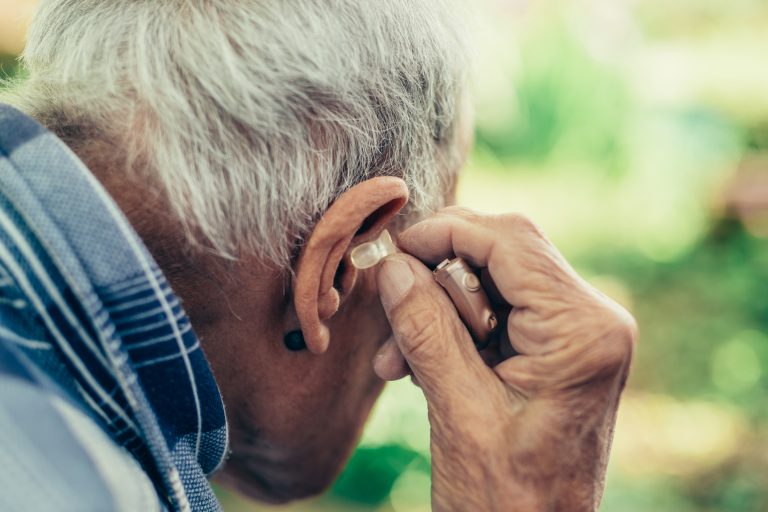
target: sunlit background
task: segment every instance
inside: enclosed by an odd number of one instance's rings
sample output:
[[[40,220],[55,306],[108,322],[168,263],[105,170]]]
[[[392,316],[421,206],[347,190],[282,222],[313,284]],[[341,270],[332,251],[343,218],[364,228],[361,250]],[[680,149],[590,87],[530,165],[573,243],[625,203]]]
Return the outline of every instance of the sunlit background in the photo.
[[[584,276],[635,312],[643,334],[629,388],[622,403],[602,511],[768,511],[768,216],[768,3],[764,0],[481,0],[467,7],[476,45],[474,92],[477,109],[477,144],[460,187],[461,204],[490,212],[519,211],[532,215]],[[429,510],[428,426],[424,401],[409,381],[387,387],[349,466],[331,491],[318,500],[288,507],[290,511],[319,510],[399,512]],[[0,73],[14,74],[14,56],[22,47],[24,22],[34,1],[0,0]],[[226,511],[269,511],[222,489],[219,493]]]

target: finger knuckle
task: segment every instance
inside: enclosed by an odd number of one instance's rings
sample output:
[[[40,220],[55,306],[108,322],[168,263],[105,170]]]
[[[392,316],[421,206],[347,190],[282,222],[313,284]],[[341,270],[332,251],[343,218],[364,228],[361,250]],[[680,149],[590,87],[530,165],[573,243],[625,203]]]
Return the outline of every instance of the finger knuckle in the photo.
[[[600,348],[602,355],[603,366],[606,370],[613,371],[618,371],[627,367],[633,356],[638,336],[638,328],[635,319],[624,309],[620,307],[618,311],[613,311],[609,319],[605,322],[607,335],[601,338]]]
[[[482,215],[475,211],[471,209],[465,207],[459,206],[449,206],[442,209],[437,213],[440,215],[456,217],[466,220],[473,221],[478,219],[482,217]]]
[[[524,214],[520,213],[509,213],[501,216],[502,222],[507,226],[512,229],[526,233],[531,233],[541,235],[542,231],[539,227],[531,218]]]

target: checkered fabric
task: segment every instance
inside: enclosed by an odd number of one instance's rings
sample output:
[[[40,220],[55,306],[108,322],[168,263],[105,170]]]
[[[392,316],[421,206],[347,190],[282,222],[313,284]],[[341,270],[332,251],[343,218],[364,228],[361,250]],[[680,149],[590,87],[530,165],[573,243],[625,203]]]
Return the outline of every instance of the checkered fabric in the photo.
[[[0,105],[0,510],[216,510],[220,509],[206,477],[220,466],[227,452],[227,427],[221,397],[198,340],[180,304],[157,265],[110,196],[69,148],[34,120],[8,106]]]

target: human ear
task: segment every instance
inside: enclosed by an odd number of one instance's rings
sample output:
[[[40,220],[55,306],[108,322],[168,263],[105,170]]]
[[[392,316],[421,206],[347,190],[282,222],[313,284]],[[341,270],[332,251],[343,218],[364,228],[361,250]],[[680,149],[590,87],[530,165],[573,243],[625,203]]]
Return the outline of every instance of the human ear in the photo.
[[[377,177],[365,181],[347,190],[334,202],[317,223],[299,256],[294,284],[294,305],[307,348],[312,352],[318,354],[325,352],[330,341],[330,334],[325,322],[337,312],[341,300],[339,288],[342,294],[348,293],[355,281],[356,269],[344,263],[344,257],[351,246],[374,238],[408,201],[408,190],[404,181],[394,177]]]

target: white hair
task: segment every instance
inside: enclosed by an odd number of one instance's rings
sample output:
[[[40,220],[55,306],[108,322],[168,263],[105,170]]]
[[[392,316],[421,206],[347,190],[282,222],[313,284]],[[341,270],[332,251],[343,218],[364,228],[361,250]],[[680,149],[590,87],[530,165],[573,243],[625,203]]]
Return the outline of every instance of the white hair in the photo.
[[[456,160],[456,124],[467,62],[460,22],[443,0],[43,0],[31,25],[22,60],[26,75],[6,98],[75,145],[95,138],[120,147],[126,170],[144,169],[192,240],[230,258],[249,250],[284,270],[316,221],[343,190],[378,174],[402,177],[412,193],[408,214],[421,215],[441,206]]]

